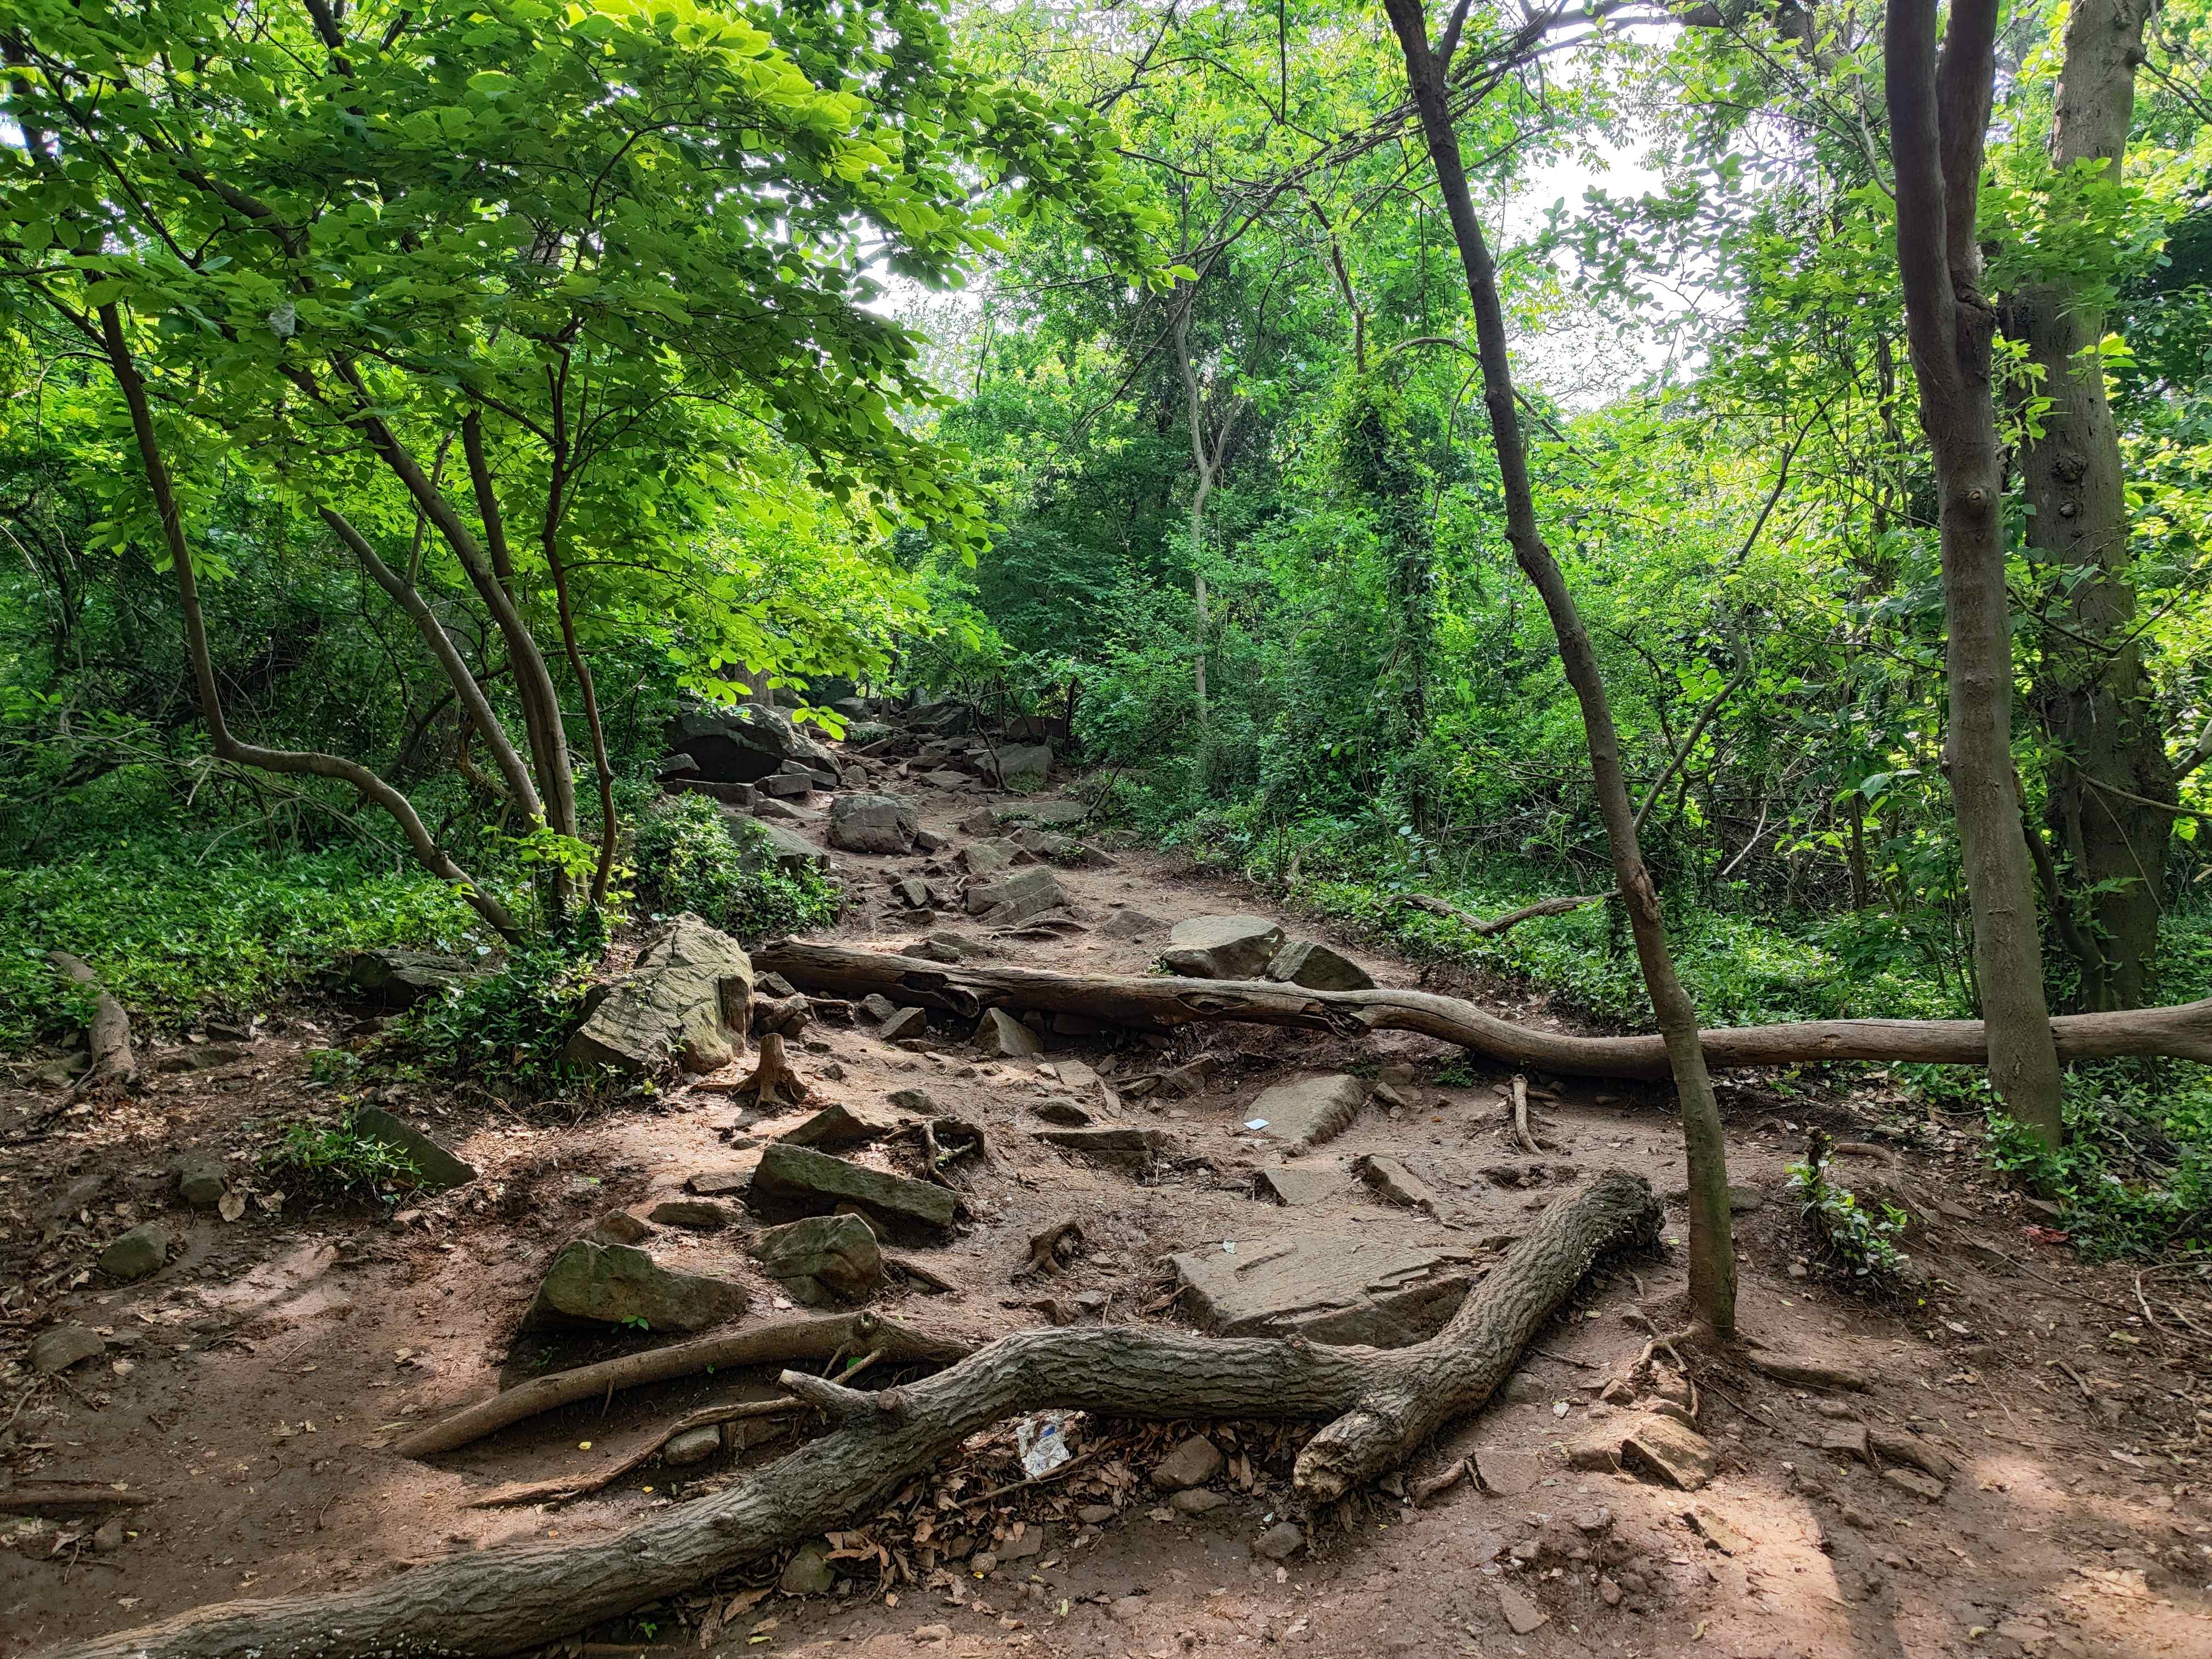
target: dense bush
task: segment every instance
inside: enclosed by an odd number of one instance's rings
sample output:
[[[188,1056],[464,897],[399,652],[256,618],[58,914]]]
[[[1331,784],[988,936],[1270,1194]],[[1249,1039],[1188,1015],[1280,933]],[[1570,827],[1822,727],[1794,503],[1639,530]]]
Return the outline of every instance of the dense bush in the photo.
[[[634,838],[634,856],[640,888],[654,897],[663,912],[690,911],[747,942],[804,931],[835,919],[842,902],[836,885],[811,865],[788,874],[775,863],[769,834],[757,820],[726,812],[708,797],[687,793],[650,806],[638,822]]]

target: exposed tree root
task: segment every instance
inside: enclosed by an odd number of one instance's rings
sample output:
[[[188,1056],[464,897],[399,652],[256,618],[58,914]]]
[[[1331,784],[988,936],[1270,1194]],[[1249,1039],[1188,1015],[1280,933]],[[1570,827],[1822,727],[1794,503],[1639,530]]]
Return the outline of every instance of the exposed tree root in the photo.
[[[1517,1073],[1511,1079],[1511,1134],[1516,1144],[1529,1156],[1540,1156],[1542,1150],[1533,1133],[1529,1120],[1528,1087],[1526,1077]]]
[[[1379,1030],[1414,1030],[1510,1064],[1567,1075],[1663,1080],[1672,1075],[1660,1036],[1587,1037],[1514,1024],[1461,999],[1401,988],[1326,993],[1276,982],[1083,975],[988,964],[948,964],[832,945],[781,940],[757,953],[756,964],[803,988],[856,996],[878,991],[896,1002],[949,1011],[972,1019],[991,1006],[1066,1013],[1140,1029],[1164,1029],[1206,1021],[1256,1023],[1353,1035]],[[1708,1066],[1726,1068],[1856,1060],[1984,1066],[1989,1056],[1983,1022],[1859,1019],[1705,1030],[1699,1036]],[[2156,1054],[2212,1062],[2212,999],[2169,1006],[2055,1017],[2051,1023],[2061,1060]]]
[[[977,1430],[1011,1415],[1053,1406],[1153,1419],[1237,1417],[1330,1419],[1299,1454],[1294,1482],[1308,1503],[1330,1503],[1396,1467],[1445,1421],[1480,1407],[1512,1370],[1523,1348],[1604,1252],[1656,1243],[1662,1209],[1646,1181],[1616,1170],[1553,1204],[1429,1342],[1400,1351],[1330,1347],[1302,1340],[1223,1340],[1136,1328],[1027,1330],[999,1340],[935,1376],[872,1394],[789,1370],[781,1386],[836,1416],[842,1425],[726,1490],[664,1510],[607,1540],[574,1544],[531,1541],[426,1565],[356,1590],[215,1605],[163,1622],[52,1650],[48,1659],[356,1659],[412,1653],[490,1656],[514,1653],[688,1588],[868,1511]]]
[[[48,952],[48,962],[74,983],[92,988],[96,994],[95,1009],[86,1034],[91,1063],[71,1092],[80,1094],[108,1087],[127,1088],[139,1081],[140,1067],[132,1041],[128,1015],[120,1001],[107,990],[88,963],[70,952],[57,950]]]
[[[471,1500],[470,1507],[478,1509],[559,1503],[602,1490],[657,1456],[672,1438],[694,1429],[753,1418],[790,1414],[809,1409],[806,1402],[795,1397],[740,1402],[702,1408],[678,1419],[623,1456],[588,1474],[507,1485]]]

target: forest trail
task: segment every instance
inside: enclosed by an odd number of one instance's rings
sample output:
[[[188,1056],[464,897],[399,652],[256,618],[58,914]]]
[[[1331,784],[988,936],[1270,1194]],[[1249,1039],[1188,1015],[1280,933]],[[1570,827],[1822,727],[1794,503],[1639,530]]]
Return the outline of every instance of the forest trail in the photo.
[[[1296,1510],[1275,1431],[1220,1425],[1232,1463],[1212,1507],[1171,1508],[1146,1476],[1194,1425],[1134,1431],[1090,1473],[944,1516],[935,1531],[945,1577],[872,1595],[872,1569],[823,1596],[702,1593],[716,1653],[1148,1655],[1273,1646],[1322,1656],[1477,1651],[1796,1655],[2193,1652],[2212,1641],[2201,1577],[2212,1503],[2167,1457],[2203,1440],[2182,1359],[2130,1310],[2129,1277],[2035,1245],[2019,1200],[1987,1186],[1964,1142],[1936,1123],[1913,1126],[1926,1150],[1846,1163],[1853,1184],[1907,1203],[1926,1304],[1893,1309],[1800,1275],[1804,1240],[1784,1182],[1809,1127],[1863,1140],[1848,1093],[1807,1084],[1727,1090],[1746,1328],[1863,1373],[1865,1393],[1787,1387],[1743,1366],[1699,1364],[1696,1395],[1659,1375],[1710,1443],[1717,1473],[1696,1492],[1570,1463],[1568,1451],[1636,1415],[1599,1397],[1645,1344],[1638,1311],[1680,1323],[1682,1152],[1663,1089],[1533,1079],[1537,1157],[1512,1144],[1506,1078],[1404,1032],[1355,1039],[1239,1025],[1188,1029],[1161,1040],[1050,1036],[1041,1055],[982,1060],[959,1030],[886,1043],[867,1024],[814,1024],[793,1054],[815,1098],[763,1120],[701,1088],[679,1089],[653,1107],[561,1123],[414,1084],[381,1091],[478,1167],[478,1180],[380,1222],[331,1209],[230,1224],[164,1203],[158,1178],[185,1149],[242,1148],[297,1096],[327,1020],[295,1017],[210,1069],[167,1073],[133,1111],[79,1118],[23,1152],[7,1181],[9,1270],[20,1273],[56,1197],[75,1190],[100,1236],[155,1213],[180,1233],[179,1257],[151,1279],[89,1297],[113,1369],[19,1439],[18,1477],[122,1483],[147,1499],[123,1548],[59,1563],[0,1552],[0,1652],[19,1654],[231,1597],[343,1588],[405,1565],[520,1540],[608,1535],[653,1506],[740,1479],[724,1456],[691,1473],[655,1465],[559,1508],[469,1508],[499,1484],[587,1474],[698,1407],[769,1392],[757,1381],[697,1376],[562,1408],[427,1464],[395,1455],[397,1435],[526,1376],[629,1348],[514,1334],[550,1254],[599,1214],[739,1186],[769,1142],[826,1102],[874,1105],[915,1087],[990,1137],[996,1167],[963,1178],[975,1223],[948,1246],[906,1253],[951,1292],[898,1280],[872,1304],[919,1327],[982,1338],[1045,1321],[1182,1322],[1159,1262],[1172,1253],[1401,1252],[1484,1261],[1552,1198],[1607,1167],[1638,1171],[1669,1199],[1664,1258],[1601,1267],[1496,1402],[1414,1462],[1408,1483],[1473,1456],[1483,1489],[1462,1480],[1419,1510],[1376,1493],[1346,1525],[1273,1558]],[[1027,937],[908,908],[893,881],[955,882],[965,821],[1019,799],[897,780],[944,845],[935,855],[834,855],[854,898],[834,938],[892,950],[942,933],[1007,963],[1097,973],[1144,973],[1177,920],[1224,912],[1269,916],[1291,938],[1327,937],[1261,893],[1139,851],[1056,871],[1080,929]],[[1314,1177],[1294,1209],[1255,1198],[1254,1174],[1284,1158],[1249,1122],[1261,1090],[1308,1074],[1383,1074],[1403,1104],[1368,1103],[1341,1134],[1298,1161]],[[1033,1139],[1071,1103],[1171,1138],[1143,1168],[1083,1157]],[[648,1245],[663,1263],[746,1280],[758,1316],[789,1303],[727,1234],[657,1227]],[[598,1654],[700,1650],[664,1607],[597,1633]],[[1433,1215],[1384,1202],[1351,1172],[1368,1155],[1395,1159],[1436,1195]],[[1058,1276],[1012,1281],[1038,1230],[1072,1218],[1085,1248]],[[1954,1467],[1942,1483],[1880,1457],[1883,1438],[1913,1434]],[[1416,984],[1413,964],[1334,939],[1383,984]],[[856,1524],[848,1542],[918,1555],[929,1540]],[[779,1454],[777,1430],[760,1425],[738,1464]],[[801,807],[789,827],[820,842],[827,813]],[[1133,1081],[1164,1073],[1199,1084],[1188,1096]],[[999,1446],[969,1468],[971,1505]]]

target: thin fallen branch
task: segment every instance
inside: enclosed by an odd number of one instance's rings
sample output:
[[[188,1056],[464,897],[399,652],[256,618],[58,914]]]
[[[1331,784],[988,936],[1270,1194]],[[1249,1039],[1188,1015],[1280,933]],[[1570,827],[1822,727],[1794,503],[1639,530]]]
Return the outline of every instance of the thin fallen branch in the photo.
[[[420,1459],[451,1451],[530,1416],[621,1389],[717,1369],[826,1359],[845,1349],[862,1346],[882,1348],[896,1363],[951,1364],[973,1351],[969,1344],[922,1332],[879,1315],[862,1313],[781,1321],[748,1329],[717,1334],[534,1379],[460,1410],[397,1442],[392,1449],[402,1456]]]
[[[1529,1120],[1528,1087],[1526,1076],[1517,1073],[1511,1079],[1511,1133],[1514,1140],[1524,1152],[1531,1156],[1540,1155],[1541,1148],[1532,1133]]]
[[[1401,895],[1399,902],[1411,908],[1455,920],[1480,937],[1495,937],[1527,921],[1569,913],[1613,896],[1610,891],[1605,893],[1552,898],[1486,920],[1431,896],[1418,894]]]
[[[588,1474],[507,1485],[471,1500],[468,1507],[480,1509],[564,1502],[605,1489],[659,1455],[670,1440],[693,1429],[759,1417],[794,1414],[811,1408],[804,1401],[793,1398],[748,1401],[702,1408],[678,1419],[623,1456]]]
[[[122,1003],[107,989],[88,963],[70,952],[57,950],[47,952],[49,963],[74,983],[94,989],[96,997],[94,1012],[86,1033],[91,1063],[71,1092],[80,1094],[112,1085],[126,1088],[138,1082],[141,1069],[132,1042],[129,1018]]]
[[[990,964],[948,964],[832,945],[782,940],[756,954],[757,966],[808,988],[858,996],[879,991],[896,1002],[946,1010],[972,1019],[991,1006],[1068,1013],[1137,1029],[1165,1030],[1210,1020],[1255,1023],[1354,1036],[1381,1030],[1413,1030],[1511,1065],[1565,1075],[1663,1080],[1672,1075],[1660,1036],[1587,1036],[1517,1025],[1459,998],[1399,988],[1326,993],[1276,982],[1085,975]],[[1981,1021],[1848,1019],[1705,1030],[1699,1037],[1709,1066],[1727,1069],[1850,1060],[1986,1066],[1988,1041]],[[2154,1054],[2212,1062],[2212,998],[2185,1005],[2055,1017],[2051,1023],[2061,1060]]]
[[[1613,1170],[1553,1205],[1428,1343],[1398,1350],[1330,1346],[1300,1340],[1217,1339],[1140,1328],[1041,1328],[1009,1334],[937,1375],[872,1395],[789,1370],[778,1384],[829,1413],[843,1425],[720,1492],[659,1511],[614,1536],[581,1542],[527,1541],[429,1563],[351,1590],[226,1603],[50,1650],[46,1659],[356,1658],[409,1651],[470,1656],[514,1654],[667,1596],[875,1510],[914,1474],[933,1466],[975,1431],[1012,1415],[1054,1407],[1158,1420],[1233,1418],[1329,1420],[1299,1454],[1293,1480],[1307,1504],[1330,1503],[1402,1463],[1436,1429],[1484,1404],[1602,1253],[1656,1244],[1662,1212],[1648,1182]]]

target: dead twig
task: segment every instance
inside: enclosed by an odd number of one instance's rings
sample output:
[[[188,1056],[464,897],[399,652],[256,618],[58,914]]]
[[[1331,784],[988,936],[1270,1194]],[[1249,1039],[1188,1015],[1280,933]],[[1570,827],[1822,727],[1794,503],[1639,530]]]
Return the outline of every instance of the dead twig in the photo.
[[[1511,1116],[1510,1131],[1512,1138],[1522,1151],[1532,1157],[1540,1155],[1541,1149],[1530,1129],[1528,1081],[1525,1076],[1516,1073],[1511,1079]]]

